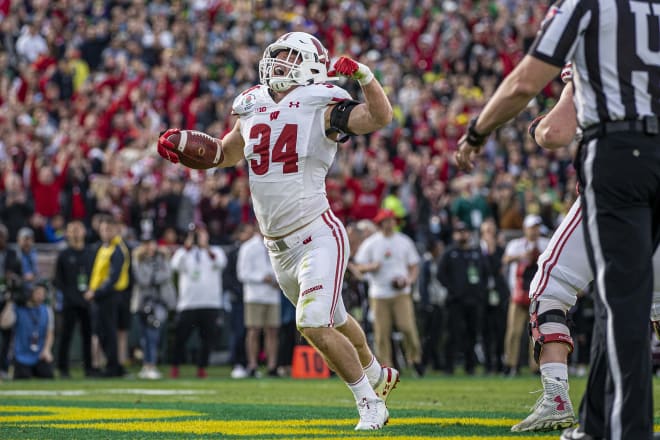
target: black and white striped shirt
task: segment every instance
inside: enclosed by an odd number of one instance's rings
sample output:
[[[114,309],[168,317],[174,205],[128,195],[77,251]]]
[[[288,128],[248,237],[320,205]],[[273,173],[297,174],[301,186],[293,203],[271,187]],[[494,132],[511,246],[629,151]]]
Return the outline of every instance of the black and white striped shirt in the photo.
[[[569,61],[573,62],[574,96],[579,125],[584,128],[599,122],[627,119],[638,119],[645,115],[660,115],[660,0],[559,0],[549,10],[529,54],[536,58],[559,67]]]

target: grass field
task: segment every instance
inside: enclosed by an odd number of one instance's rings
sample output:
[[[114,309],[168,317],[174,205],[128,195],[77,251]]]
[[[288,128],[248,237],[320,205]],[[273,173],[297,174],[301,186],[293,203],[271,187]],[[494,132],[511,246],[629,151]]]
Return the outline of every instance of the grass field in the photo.
[[[324,380],[256,379],[231,380],[227,368],[210,368],[210,378],[201,380],[193,378],[193,369],[183,369],[182,378],[175,380],[143,381],[135,379],[5,382],[0,384],[0,439],[178,439],[211,438],[244,439],[339,439],[375,437],[406,440],[440,438],[447,439],[558,439],[558,432],[528,435],[510,433],[510,426],[526,415],[538,395],[529,393],[540,388],[539,377],[529,375],[513,379],[497,377],[448,377],[433,375],[420,379],[405,375],[389,401],[390,422],[383,431],[356,433],[353,429],[358,417],[351,394],[342,382],[335,378]],[[577,407],[585,385],[585,379],[572,379],[570,395]],[[655,424],[660,423],[660,379],[654,379]]]

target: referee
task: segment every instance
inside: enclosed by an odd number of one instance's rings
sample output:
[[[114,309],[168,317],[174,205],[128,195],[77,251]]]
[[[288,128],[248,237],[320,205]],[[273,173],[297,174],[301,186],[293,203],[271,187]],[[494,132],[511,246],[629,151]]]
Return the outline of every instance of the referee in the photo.
[[[649,320],[652,291],[652,255],[660,239],[660,130],[658,118],[660,109],[660,0],[560,0],[548,12],[530,52],[503,82],[478,117],[472,120],[456,154],[457,165],[466,171],[473,168],[472,160],[493,130],[519,113],[544,86],[557,75],[565,62],[572,61],[574,70],[574,101],[582,134],[577,164],[584,217],[585,238],[599,299],[592,354],[592,369],[580,412],[581,427],[563,432],[562,439],[651,439],[653,426]],[[606,369],[606,374],[593,374],[600,369]]]

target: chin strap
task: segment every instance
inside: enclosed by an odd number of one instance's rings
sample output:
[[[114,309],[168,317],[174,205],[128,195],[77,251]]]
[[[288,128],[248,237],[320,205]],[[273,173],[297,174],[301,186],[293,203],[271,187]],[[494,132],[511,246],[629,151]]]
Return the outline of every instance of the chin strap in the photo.
[[[544,343],[553,343],[557,342],[566,344],[569,349],[569,354],[573,352],[574,346],[573,340],[569,334],[557,333],[543,334],[540,330],[541,325],[547,323],[557,323],[562,324],[568,328],[566,318],[566,314],[563,310],[555,309],[549,310],[539,315],[538,310],[539,305],[538,301],[533,301],[530,307],[530,322],[529,326],[530,334],[534,342],[534,359],[538,364]]]

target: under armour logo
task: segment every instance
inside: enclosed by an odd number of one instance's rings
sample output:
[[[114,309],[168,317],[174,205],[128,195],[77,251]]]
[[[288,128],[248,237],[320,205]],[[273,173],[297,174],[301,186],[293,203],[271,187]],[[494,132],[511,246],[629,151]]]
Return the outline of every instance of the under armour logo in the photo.
[[[289,102],[289,108],[295,107],[298,108],[300,107],[300,102],[296,101],[297,102]]]
[[[562,400],[561,396],[557,395],[553,400],[558,403],[557,407],[557,411],[561,411],[565,410],[565,404],[568,402]]]
[[[270,113],[270,121],[276,120],[278,117],[280,112],[279,111],[275,111]]]

